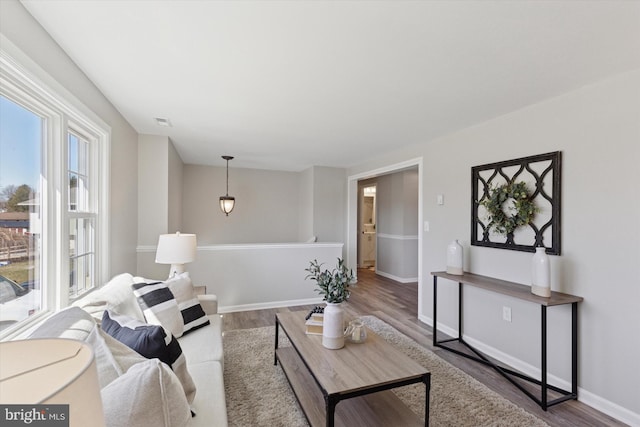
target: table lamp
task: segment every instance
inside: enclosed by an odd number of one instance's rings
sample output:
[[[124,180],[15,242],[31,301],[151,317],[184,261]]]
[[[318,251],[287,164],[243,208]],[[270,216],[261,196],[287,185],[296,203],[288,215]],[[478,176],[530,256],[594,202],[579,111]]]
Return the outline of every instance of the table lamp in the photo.
[[[197,243],[195,234],[182,234],[178,232],[174,234],[163,234],[159,236],[155,262],[161,264],[171,264],[169,279],[185,271],[184,264],[189,263],[195,260]]]
[[[69,427],[105,426],[103,409],[94,354],[91,346],[76,340],[56,338],[52,339],[32,339],[0,342],[0,402],[6,409],[0,416],[2,420],[12,419],[17,420],[29,418],[33,421],[55,420],[68,419]]]

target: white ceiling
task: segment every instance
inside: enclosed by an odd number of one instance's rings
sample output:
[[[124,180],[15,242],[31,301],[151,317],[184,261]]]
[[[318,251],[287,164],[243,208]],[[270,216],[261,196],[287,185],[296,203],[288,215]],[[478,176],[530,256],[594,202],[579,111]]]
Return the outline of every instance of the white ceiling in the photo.
[[[25,6],[139,133],[170,136],[185,164],[223,165],[222,154],[237,156],[230,166],[299,171],[312,165],[346,167],[362,162],[373,155],[415,143],[421,143],[563,93],[620,72],[640,68],[640,1],[202,1],[22,0]],[[169,118],[172,128],[157,126],[154,117]]]

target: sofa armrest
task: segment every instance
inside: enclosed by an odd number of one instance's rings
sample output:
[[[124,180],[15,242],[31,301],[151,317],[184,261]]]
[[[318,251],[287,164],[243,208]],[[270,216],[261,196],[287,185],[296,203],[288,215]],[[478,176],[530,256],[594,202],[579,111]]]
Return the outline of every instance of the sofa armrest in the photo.
[[[208,315],[217,314],[218,310],[218,301],[216,295],[206,294],[198,294],[197,296],[200,303],[204,311]]]

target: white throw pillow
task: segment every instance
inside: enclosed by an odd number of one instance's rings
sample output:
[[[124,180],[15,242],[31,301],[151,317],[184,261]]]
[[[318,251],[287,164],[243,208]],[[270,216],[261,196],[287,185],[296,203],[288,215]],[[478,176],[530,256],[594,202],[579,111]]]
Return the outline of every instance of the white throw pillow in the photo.
[[[135,318],[139,320],[144,320],[143,314],[134,295],[131,293],[131,286],[134,282],[132,274],[124,273],[114,277],[107,283],[101,287],[83,297],[72,304],[83,309],[93,316],[99,322],[105,309],[109,309]]]
[[[182,427],[189,424],[191,416],[191,412],[180,383],[175,375],[168,366],[157,359],[149,359],[134,365],[123,375],[112,382],[101,391],[106,427]]]

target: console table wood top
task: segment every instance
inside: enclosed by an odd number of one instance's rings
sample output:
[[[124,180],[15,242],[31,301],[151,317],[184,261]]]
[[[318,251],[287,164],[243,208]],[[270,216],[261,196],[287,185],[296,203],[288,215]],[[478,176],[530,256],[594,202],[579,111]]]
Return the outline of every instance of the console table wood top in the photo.
[[[545,306],[552,306],[570,304],[583,301],[582,297],[554,291],[551,292],[551,296],[547,298],[532,294],[530,286],[476,274],[466,272],[461,275],[456,275],[448,273],[444,271],[432,272],[431,275],[483,289]]]

